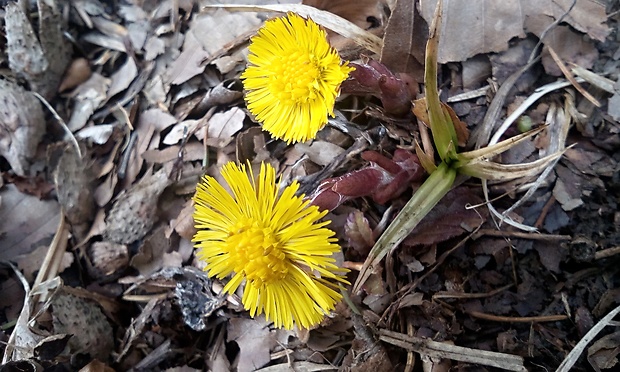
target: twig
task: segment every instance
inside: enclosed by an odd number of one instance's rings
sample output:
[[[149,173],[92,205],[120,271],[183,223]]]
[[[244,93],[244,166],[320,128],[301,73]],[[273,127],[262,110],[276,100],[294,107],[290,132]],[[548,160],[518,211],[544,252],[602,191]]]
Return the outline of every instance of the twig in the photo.
[[[560,58],[552,47],[548,46],[549,53],[568,81],[570,81],[577,91],[578,91],[589,101],[596,106],[600,108],[601,106],[600,102],[595,98],[580,85],[575,79],[567,67]]]
[[[513,286],[515,284],[509,284],[502,287],[496,289],[489,292],[483,293],[468,293],[448,291],[441,291],[436,293],[432,296],[433,300],[437,299],[446,298],[460,298],[473,299],[486,298],[494,296],[499,293],[500,293]]]
[[[618,254],[620,254],[620,246],[616,246],[618,247],[614,247],[602,250],[595,252],[594,256],[595,260],[598,260],[611,257],[612,256]]]
[[[582,353],[585,348],[598,334],[601,330],[611,323],[614,317],[620,313],[620,306],[618,306],[593,326],[591,330],[587,333],[583,337],[578,343],[565,358],[556,371],[557,372],[568,372],[572,367]]]
[[[544,316],[522,317],[517,317],[499,316],[476,311],[466,311],[467,314],[476,318],[492,321],[500,322],[517,323],[532,323],[549,322],[560,321],[569,319],[568,315],[554,315]]]
[[[452,345],[427,339],[382,329],[380,331],[380,340],[388,343],[420,354],[439,359],[443,358],[470,363],[485,365],[512,371],[527,371],[523,364],[524,362],[523,358],[519,356],[470,348]]]
[[[490,229],[480,229],[471,239],[476,239],[481,236],[504,237],[509,237],[521,239],[537,240],[550,241],[559,241],[570,240],[573,238],[569,235],[544,234],[536,233],[529,233],[517,231],[506,231]]]

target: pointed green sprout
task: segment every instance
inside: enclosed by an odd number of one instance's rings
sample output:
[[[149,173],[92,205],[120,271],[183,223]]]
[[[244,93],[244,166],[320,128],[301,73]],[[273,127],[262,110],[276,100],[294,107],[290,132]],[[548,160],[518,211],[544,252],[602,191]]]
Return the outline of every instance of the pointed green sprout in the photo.
[[[428,122],[441,163],[436,167],[426,164],[425,169],[433,171],[387,228],[372,248],[353,287],[353,293],[358,293],[363,285],[387,254],[396,248],[451,189],[458,174],[490,180],[499,180],[503,181],[534,176],[546,168],[562,155],[563,150],[529,163],[515,164],[501,164],[491,161],[492,158],[521,142],[541,132],[545,127],[539,128],[481,149],[461,153],[457,152],[458,141],[454,124],[451,117],[443,108],[439,98],[437,83],[437,54],[439,39],[438,33],[442,11],[442,0],[438,0],[426,48],[425,69],[426,103],[428,116]]]

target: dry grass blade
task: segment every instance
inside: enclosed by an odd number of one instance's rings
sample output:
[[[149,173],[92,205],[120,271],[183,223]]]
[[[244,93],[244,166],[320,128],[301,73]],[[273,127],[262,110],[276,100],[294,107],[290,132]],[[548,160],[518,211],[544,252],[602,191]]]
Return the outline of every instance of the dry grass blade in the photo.
[[[545,157],[528,163],[510,164],[503,164],[492,162],[487,162],[483,161],[475,163],[468,164],[459,168],[459,172],[468,175],[473,176],[487,180],[506,181],[521,178],[527,178],[535,176],[550,166],[555,165],[554,161],[563,155],[564,151],[560,151]]]
[[[515,136],[496,144],[485,147],[481,149],[460,153],[458,157],[472,163],[488,160],[502,153],[521,142],[538,134],[546,128],[545,126],[541,126],[541,127],[534,129],[522,134]]]
[[[289,12],[293,12],[305,17],[310,18],[318,24],[352,40],[359,45],[375,53],[380,54],[383,46],[383,42],[381,38],[361,28],[345,19],[327,11],[320,10],[310,6],[299,4],[276,4],[272,5],[263,5],[259,6],[249,5],[205,5],[202,9],[215,8],[223,8],[232,11],[248,11],[252,12],[267,11],[280,12],[284,13]]]
[[[579,66],[575,66],[572,68],[572,72],[589,83],[611,94],[615,94],[614,84],[616,83],[612,80],[608,79],[586,69]]]
[[[600,332],[604,328],[612,322],[614,317],[620,313],[620,306],[618,306],[603,318],[595,325],[584,336],[565,358],[556,371],[557,372],[569,372],[585,348]]]
[[[575,88],[580,93],[588,100],[594,105],[601,108],[601,103],[582,87],[574,78],[569,70],[551,46],[548,46],[549,53],[566,78],[566,79],[570,81]]]
[[[523,358],[519,356],[457,346],[399,333],[386,330],[380,330],[380,340],[429,357],[440,359],[444,358],[459,361],[495,367],[511,371],[527,371],[523,364]]]

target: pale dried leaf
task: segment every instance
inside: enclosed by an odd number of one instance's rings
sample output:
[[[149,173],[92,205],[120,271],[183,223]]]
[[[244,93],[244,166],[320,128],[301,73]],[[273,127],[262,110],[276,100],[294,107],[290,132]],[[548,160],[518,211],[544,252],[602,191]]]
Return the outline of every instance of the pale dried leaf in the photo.
[[[192,32],[188,32],[185,37],[185,41],[183,46],[183,50],[176,60],[169,68],[166,74],[165,82],[169,84],[179,85],[204,71],[205,66],[202,65],[202,61],[208,57],[209,53],[202,49],[198,37]]]
[[[153,108],[145,111],[140,114],[139,126],[154,126],[157,131],[161,131],[178,122],[175,117],[168,112],[164,111],[159,108]]]
[[[76,138],[83,139],[87,139],[97,144],[102,145],[106,143],[110,138],[114,131],[115,125],[111,124],[102,124],[84,128],[75,134]]]
[[[344,149],[336,145],[329,142],[323,141],[315,141],[309,145],[305,143],[297,143],[295,146],[296,149],[307,156],[310,160],[319,165],[325,166],[329,164],[339,155],[345,151]]]
[[[126,61],[111,77],[111,82],[107,94],[111,97],[127,89],[132,82],[136,77],[138,73],[138,69],[135,62],[133,58],[128,57]]]
[[[33,251],[27,254],[21,254],[11,260],[17,263],[18,266],[30,283],[35,279],[35,273],[40,270],[46,254],[47,254],[52,238],[50,237],[49,239],[45,239],[39,242],[40,245]],[[59,268],[59,274],[67,268],[74,262],[74,257],[72,253],[68,252],[64,252]]]
[[[68,128],[73,132],[74,132],[84,127],[96,109],[108,98],[107,93],[110,82],[110,80],[97,73],[93,73],[87,81],[77,87],[73,93],[75,102],[70,120],[67,124]]]
[[[306,18],[311,18],[314,22],[343,36],[352,39],[359,45],[375,53],[380,54],[383,42],[379,37],[332,13],[324,11],[308,6],[300,4],[275,4],[273,5],[262,5],[258,6],[248,5],[205,5],[205,8],[219,7],[231,10],[251,12],[262,11],[272,11],[285,13],[288,12],[294,12]]]
[[[226,111],[214,114],[208,121],[208,138],[216,138],[224,140],[228,140],[243,127],[243,122],[246,116],[244,111],[238,107],[234,107]],[[200,140],[204,140],[203,131],[198,131],[195,136]]]

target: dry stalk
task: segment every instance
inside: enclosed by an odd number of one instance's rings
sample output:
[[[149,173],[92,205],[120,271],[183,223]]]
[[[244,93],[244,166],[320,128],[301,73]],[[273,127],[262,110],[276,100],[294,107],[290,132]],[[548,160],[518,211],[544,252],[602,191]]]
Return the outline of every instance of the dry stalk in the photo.
[[[508,354],[488,351],[452,345],[427,339],[382,329],[379,332],[381,341],[418,353],[423,356],[427,356],[433,359],[446,359],[494,367],[512,371],[527,371],[524,365],[524,361],[522,357]]]

